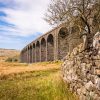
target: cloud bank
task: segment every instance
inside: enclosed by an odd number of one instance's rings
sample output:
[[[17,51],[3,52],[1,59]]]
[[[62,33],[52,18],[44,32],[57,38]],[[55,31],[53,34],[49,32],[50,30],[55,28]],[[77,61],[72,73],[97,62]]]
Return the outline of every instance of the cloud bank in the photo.
[[[0,16],[0,20],[7,23],[8,24],[10,25],[0,25],[0,30],[5,31],[13,35],[27,36],[28,35],[37,34],[37,32],[39,32],[44,33],[50,29],[50,26],[43,20],[44,14],[46,10],[47,6],[49,2],[49,0],[7,0],[3,1],[5,0],[0,0],[0,3],[2,3],[3,7],[0,8],[0,12],[2,12],[6,15],[4,16]]]
[[[50,0],[0,0],[0,48],[22,49],[23,47],[31,41],[35,39],[42,34],[45,33],[51,29],[51,28],[43,19],[45,11],[46,13],[47,5],[48,5]]]

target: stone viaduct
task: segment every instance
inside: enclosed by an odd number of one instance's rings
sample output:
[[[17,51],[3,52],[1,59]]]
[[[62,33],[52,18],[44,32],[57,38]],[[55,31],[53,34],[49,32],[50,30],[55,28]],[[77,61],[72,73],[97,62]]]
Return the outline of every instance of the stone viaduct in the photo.
[[[69,51],[71,52],[76,46],[82,42],[82,39],[80,39],[80,35],[79,34],[78,29],[79,28],[75,27],[66,28],[64,24],[62,25],[61,25],[48,32],[45,34],[44,34],[35,40],[33,41],[25,47],[22,49],[21,54],[21,62],[30,63],[40,62],[51,61],[61,60],[62,58],[66,56],[66,55]]]

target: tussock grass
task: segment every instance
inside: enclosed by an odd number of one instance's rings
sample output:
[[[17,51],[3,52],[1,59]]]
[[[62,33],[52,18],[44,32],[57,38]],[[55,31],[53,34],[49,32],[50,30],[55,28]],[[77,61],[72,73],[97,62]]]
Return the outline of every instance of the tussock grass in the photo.
[[[0,65],[0,76],[5,76],[6,75],[20,73],[26,72],[29,71],[27,72],[34,71],[46,70],[53,69],[60,69],[60,64],[62,63],[58,62],[60,63],[56,62],[57,63],[53,62],[49,62],[37,63],[32,64],[22,63],[17,63],[5,62],[1,62]]]
[[[44,71],[28,72],[22,73],[20,74],[10,75],[8,78],[0,80],[0,100],[77,100],[75,96],[76,95],[74,95],[70,92],[69,92],[67,87],[63,81],[61,79],[59,75],[59,71],[57,70],[47,70],[49,71]]]
[[[27,63],[23,63],[11,62],[0,62],[0,66],[1,65],[0,67],[17,67],[17,66],[24,67],[29,65]]]
[[[59,66],[63,63],[60,61],[49,61],[47,62],[40,62],[31,64],[29,64],[34,66],[37,65],[40,66],[38,65],[43,66],[54,65]]]
[[[10,63],[4,62],[0,63],[3,66],[0,66],[0,100],[78,100],[76,96],[72,93],[71,93],[67,87],[67,86],[63,81],[60,75],[61,75],[60,70],[60,66],[62,62],[58,61],[54,62],[46,62],[30,64],[16,63]]]

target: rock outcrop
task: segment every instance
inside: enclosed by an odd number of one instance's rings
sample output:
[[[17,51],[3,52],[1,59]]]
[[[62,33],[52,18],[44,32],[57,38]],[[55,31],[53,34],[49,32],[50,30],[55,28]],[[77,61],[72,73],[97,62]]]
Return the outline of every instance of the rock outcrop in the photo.
[[[62,64],[62,68],[63,78],[69,85],[70,90],[74,92],[78,95],[79,95],[79,99],[82,100],[100,100],[100,32],[99,32],[95,34],[93,41],[93,46],[92,50],[88,52],[84,51],[82,51],[82,44],[75,48],[72,53],[67,54],[67,56],[63,59],[64,63]]]

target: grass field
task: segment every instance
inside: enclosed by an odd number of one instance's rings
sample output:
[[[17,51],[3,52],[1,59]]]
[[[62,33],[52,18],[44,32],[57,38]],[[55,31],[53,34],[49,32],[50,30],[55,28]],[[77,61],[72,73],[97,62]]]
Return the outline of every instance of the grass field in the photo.
[[[76,96],[70,92],[65,84],[62,80],[61,78],[60,65],[61,64],[60,62],[54,63],[48,62],[50,63],[43,63],[29,64],[11,63],[6,63],[4,62],[0,64],[3,66],[0,66],[1,70],[0,68],[0,100],[77,100]]]

